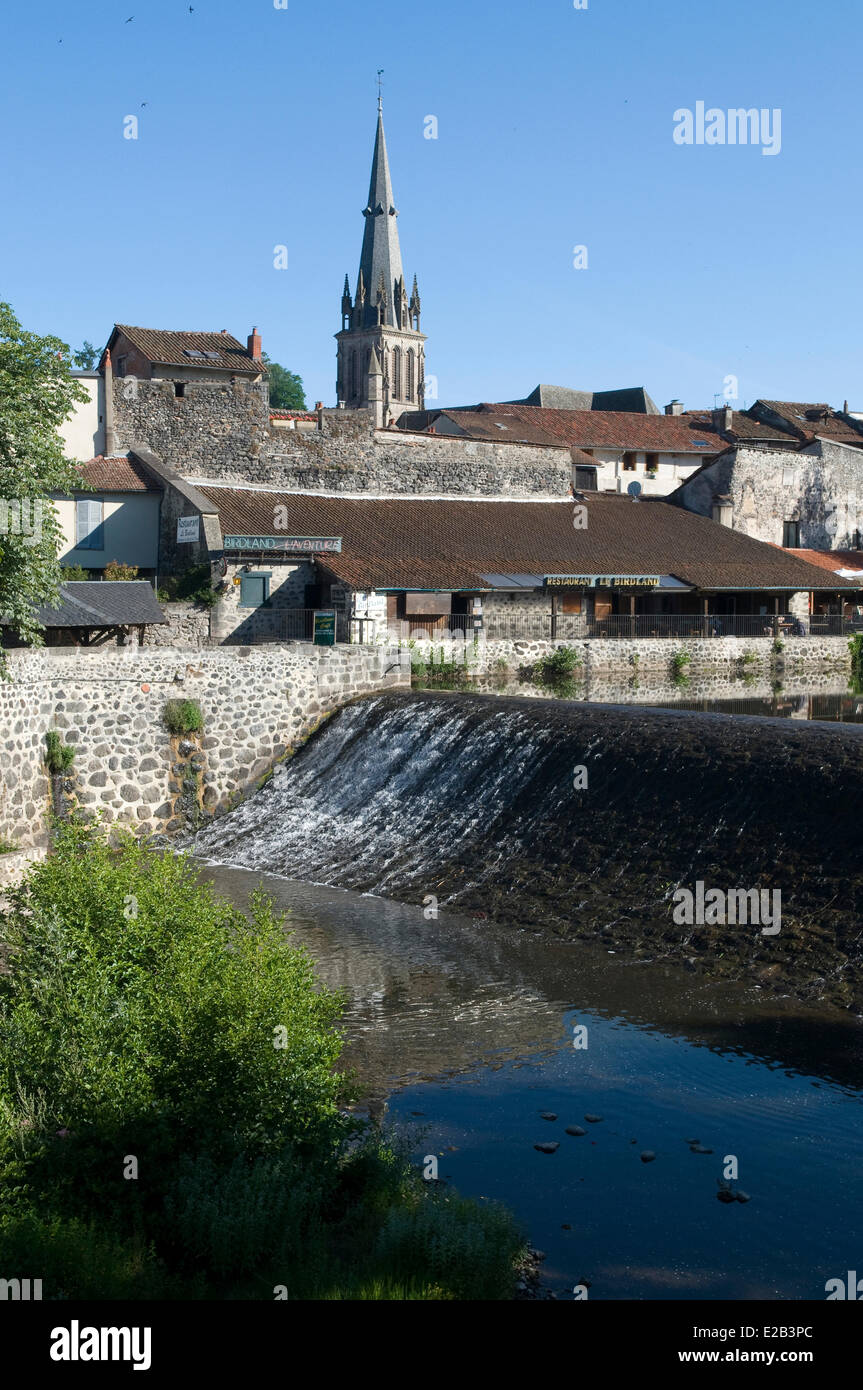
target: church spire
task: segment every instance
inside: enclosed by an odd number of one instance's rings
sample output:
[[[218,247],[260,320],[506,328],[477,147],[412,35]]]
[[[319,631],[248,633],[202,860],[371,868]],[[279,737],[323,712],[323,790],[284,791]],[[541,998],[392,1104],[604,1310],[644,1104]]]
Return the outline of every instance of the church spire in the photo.
[[[376,131],[368,200],[363,212],[365,225],[355,294],[351,300],[349,280],[345,284],[342,296],[342,329],[338,332],[337,401],[346,408],[373,410],[376,424],[389,423],[405,413],[424,409],[425,358],[425,335],[420,332],[420,298],[415,276],[410,295],[404,276],[383,120],[382,101],[379,91]]]
[[[403,278],[402,266],[397,224],[398,213],[395,207],[383,123],[382,100],[379,95],[378,117],[368,200],[363,213],[365,224],[360,265],[360,272],[366,287],[378,287],[382,278],[387,294],[387,317],[383,320],[387,325],[396,326],[394,309],[396,282]],[[376,320],[375,305],[368,305],[361,327],[374,326]]]

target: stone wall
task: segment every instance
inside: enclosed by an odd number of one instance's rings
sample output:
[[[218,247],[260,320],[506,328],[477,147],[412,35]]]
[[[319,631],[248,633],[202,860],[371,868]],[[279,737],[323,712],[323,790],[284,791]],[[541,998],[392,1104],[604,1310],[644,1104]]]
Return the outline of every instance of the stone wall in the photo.
[[[188,650],[196,650],[210,645],[210,611],[187,602],[162,602],[160,606],[168,622],[162,625],[151,625],[146,630],[145,646],[150,647],[169,647]]]
[[[562,641],[488,638],[475,643],[438,637],[431,639],[415,636],[412,650],[416,659],[426,657],[433,646],[437,660],[441,652],[446,660],[464,660],[476,674],[488,674],[505,665],[512,669],[530,664],[560,648],[573,648],[578,654],[581,673],[614,673],[667,675],[676,654],[688,656],[691,674],[712,673],[727,679],[748,666],[755,672],[777,669],[815,679],[827,672],[850,674],[851,660],[847,637],[783,637],[783,651],[774,653],[772,637],[725,637],[704,639],[635,639],[623,638]]]
[[[730,450],[679,488],[675,501],[688,510],[711,517],[714,495],[730,495],[734,528],[753,538],[782,546],[784,521],[799,521],[800,548],[830,550],[854,548],[863,532],[863,450],[821,439],[799,453],[793,449],[740,447]]]
[[[280,646],[184,651],[134,647],[96,650],[62,648],[9,652],[10,681],[0,682],[0,724],[3,757],[0,766],[0,836],[23,849],[44,842],[49,824],[49,785],[43,762],[46,730],[54,727],[77,750],[72,772],[75,799],[84,812],[102,812],[104,819],[145,833],[180,829],[184,811],[215,812],[248,792],[273,764],[307,735],[324,716],[355,695],[410,682],[409,664],[394,648],[322,648],[290,642]],[[170,738],[161,718],[167,699],[194,699],[201,707],[205,725],[201,739]]]
[[[115,429],[118,451],[142,446],[184,476],[221,476],[218,469],[232,470],[232,476],[251,480],[255,465],[269,438],[268,383],[236,378],[235,383],[186,381],[182,398],[175,396],[173,381],[114,378]]]
[[[572,468],[569,448],[466,440],[441,435],[411,434],[396,430],[375,430],[367,410],[322,412],[322,429],[308,431],[274,431],[266,446],[252,456],[251,451],[201,450],[182,465],[185,476],[202,481],[237,482],[290,490],[403,495],[426,494],[509,496],[517,497],[570,496]]]

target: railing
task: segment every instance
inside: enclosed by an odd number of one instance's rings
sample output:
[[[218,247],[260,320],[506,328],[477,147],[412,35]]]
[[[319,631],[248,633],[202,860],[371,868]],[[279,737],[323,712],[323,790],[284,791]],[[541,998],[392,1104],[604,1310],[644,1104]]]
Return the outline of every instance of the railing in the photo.
[[[801,619],[788,615],[745,615],[733,614],[617,615],[591,620],[577,614],[487,612],[479,629],[472,615],[456,614],[405,620],[350,618],[344,612],[336,611],[336,639],[338,643],[370,644],[383,641],[471,641],[475,639],[556,640],[617,639],[621,638],[690,640],[721,637],[760,638],[793,638],[848,635],[863,631],[863,620],[823,614]],[[251,609],[248,618],[232,636],[234,642],[253,643],[288,641],[312,641],[314,609]]]

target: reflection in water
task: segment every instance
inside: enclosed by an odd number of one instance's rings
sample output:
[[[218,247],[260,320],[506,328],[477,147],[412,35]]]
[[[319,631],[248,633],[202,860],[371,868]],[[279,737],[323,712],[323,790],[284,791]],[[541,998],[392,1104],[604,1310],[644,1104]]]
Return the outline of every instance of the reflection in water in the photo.
[[[545,1277],[563,1297],[583,1278],[591,1281],[590,1298],[823,1298],[825,1280],[859,1265],[860,1171],[863,1158],[863,1035],[849,1014],[763,996],[757,988],[699,980],[667,964],[622,961],[598,946],[564,943],[450,915],[427,921],[420,908],[233,868],[209,866],[202,870],[221,892],[241,903],[259,881],[292,914],[291,927],[314,959],[321,979],[348,992],[346,1061],[357,1070],[371,1107],[412,1132],[417,1156],[439,1154],[441,1176],[480,1198],[503,1200],[518,1213],[533,1243],[546,1251]],[[738,1158],[740,1184],[752,1201],[725,1205],[715,1199],[726,1155]],[[588,1049],[573,1048],[574,1024],[588,1026]],[[561,1146],[552,1156],[535,1151],[533,1144],[552,1138]],[[687,1140],[697,1140],[713,1154],[693,1153]],[[643,1149],[656,1151],[656,1162],[641,1163]],[[581,1137],[564,1134],[574,1124],[587,1131]],[[600,1123],[584,1123],[586,1113],[603,1116]]]

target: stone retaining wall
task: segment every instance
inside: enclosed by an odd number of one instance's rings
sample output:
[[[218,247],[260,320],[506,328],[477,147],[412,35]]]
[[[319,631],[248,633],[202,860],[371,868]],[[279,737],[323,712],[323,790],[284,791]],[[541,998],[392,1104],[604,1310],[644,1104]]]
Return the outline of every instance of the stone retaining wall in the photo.
[[[437,659],[442,651],[445,660],[463,660],[466,651],[469,666],[480,675],[504,664],[511,668],[528,665],[562,647],[577,651],[582,671],[628,673],[667,673],[676,654],[687,655],[691,673],[704,671],[727,677],[748,666],[754,671],[767,668],[810,674],[814,677],[827,672],[850,673],[851,659],[847,637],[829,637],[784,638],[782,651],[773,651],[773,637],[742,638],[736,637],[681,639],[634,639],[624,638],[559,641],[488,638],[476,643],[457,639],[415,637],[412,650],[415,659],[426,658],[433,647]]]
[[[196,813],[213,813],[245,795],[279,758],[304,739],[319,721],[351,696],[410,683],[407,659],[396,648],[319,647],[291,642],[278,646],[184,651],[135,647],[103,649],[60,648],[9,652],[11,680],[0,683],[0,836],[24,849],[44,842],[49,824],[50,787],[43,760],[46,730],[53,728],[77,751],[71,774],[75,801],[86,812],[101,811],[106,822],[119,822],[141,832],[176,831]],[[201,738],[171,738],[161,718],[167,699],[194,699],[201,707],[205,724]]]

